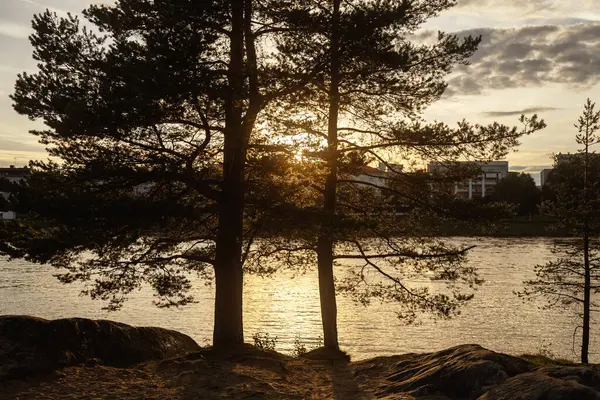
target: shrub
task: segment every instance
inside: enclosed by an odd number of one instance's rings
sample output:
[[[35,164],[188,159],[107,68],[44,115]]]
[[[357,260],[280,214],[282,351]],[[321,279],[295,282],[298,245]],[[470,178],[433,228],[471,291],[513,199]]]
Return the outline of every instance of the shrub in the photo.
[[[277,340],[277,337],[271,338],[268,333],[257,332],[253,336],[254,346],[259,349],[264,350],[268,350],[275,351],[276,344]]]
[[[295,357],[300,357],[305,354],[320,347],[322,347],[323,343],[323,338],[320,336],[318,337],[316,346],[307,349],[306,345],[302,342],[301,343],[300,337],[298,334],[295,338],[294,343],[294,348],[292,354]]]

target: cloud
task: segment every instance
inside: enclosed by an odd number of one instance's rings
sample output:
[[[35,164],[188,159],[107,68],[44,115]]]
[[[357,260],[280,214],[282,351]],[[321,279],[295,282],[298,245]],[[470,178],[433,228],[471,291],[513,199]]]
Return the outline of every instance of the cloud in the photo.
[[[512,18],[522,19],[534,13],[533,18],[558,16],[556,17],[562,17],[567,16],[577,18],[583,15],[592,14],[596,13],[600,6],[600,0],[529,0],[525,1],[519,0],[458,0],[457,5],[452,8],[458,12],[468,12],[474,14],[491,14],[510,13]]]
[[[518,0],[506,0],[500,3],[496,0],[459,0],[456,6],[458,8],[487,8],[491,7],[504,8],[516,8],[526,13],[544,11],[548,11],[556,9],[558,6],[558,2],[551,0],[530,0],[526,1]]]
[[[494,111],[482,112],[481,114],[486,117],[497,117],[512,116],[525,114],[529,114],[540,113],[550,111],[559,110],[559,108],[549,107],[531,107],[522,110],[506,111]]]
[[[67,13],[62,8],[54,7],[54,5],[52,4],[48,4],[32,0],[16,0],[18,4],[19,3],[26,5],[32,6],[39,10],[38,11],[38,12],[45,11],[43,10],[48,9],[55,12],[62,13]]]
[[[511,172],[519,172],[534,173],[538,173],[542,170],[545,169],[552,168],[552,165],[540,165],[522,166],[519,165],[515,166],[510,166],[510,168],[509,168]]]
[[[17,23],[9,21],[0,20],[0,35],[7,36],[19,39],[26,39],[31,34],[32,30],[30,26]]]
[[[562,26],[552,25],[530,26],[508,29],[495,29],[487,28],[457,32],[458,37],[475,36],[482,35],[482,42],[478,51],[471,57],[471,66],[457,66],[450,76],[447,97],[456,94],[476,95],[486,90],[523,87],[539,87],[552,83],[565,84],[578,89],[589,88],[600,81],[600,23],[590,23]],[[422,33],[419,38],[426,41],[430,33]]]
[[[0,137],[0,149],[2,149],[2,153],[8,151],[31,152],[44,152],[44,146],[37,144],[33,144],[25,143],[13,140]]]
[[[17,0],[20,2],[37,6],[41,8],[48,8],[48,5],[45,5],[35,1],[31,0]]]
[[[593,23],[598,21],[594,19],[588,19],[573,17],[557,17],[555,18],[529,18],[521,20],[519,26],[529,26],[552,25],[556,25],[565,26],[578,24]]]

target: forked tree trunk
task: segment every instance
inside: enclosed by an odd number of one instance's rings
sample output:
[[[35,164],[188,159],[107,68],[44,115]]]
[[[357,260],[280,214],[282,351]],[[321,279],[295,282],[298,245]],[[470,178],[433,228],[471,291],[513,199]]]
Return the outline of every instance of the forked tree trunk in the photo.
[[[245,159],[243,113],[242,107],[244,95],[244,70],[243,19],[244,0],[231,0],[232,19],[229,72],[229,92],[225,104],[226,122],[224,141],[223,182],[219,208],[219,219],[216,246],[215,273],[216,282],[215,313],[213,343],[215,347],[223,348],[243,343],[242,294],[243,290],[242,249],[244,194],[244,175]]]
[[[331,224],[335,215],[337,178],[337,147],[338,143],[337,136],[339,105],[340,101],[339,88],[339,70],[340,66],[339,59],[339,18],[340,0],[333,0],[333,14],[331,36],[331,64],[329,101],[328,140],[327,158],[328,172],[324,192],[324,227],[319,235],[317,248],[320,301],[322,318],[324,345],[327,349],[339,350],[337,323],[337,309],[335,291],[333,267],[333,255],[334,241],[332,237]]]

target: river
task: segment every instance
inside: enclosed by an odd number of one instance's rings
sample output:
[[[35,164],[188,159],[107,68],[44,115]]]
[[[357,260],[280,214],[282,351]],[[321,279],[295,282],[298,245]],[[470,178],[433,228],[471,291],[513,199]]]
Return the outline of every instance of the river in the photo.
[[[555,356],[573,359],[579,357],[573,351],[573,333],[577,322],[571,311],[540,310],[536,302],[523,303],[513,292],[521,289],[523,280],[533,277],[533,266],[554,259],[551,250],[554,238],[491,238],[475,239],[459,238],[452,241],[478,246],[470,252],[469,261],[477,266],[485,282],[477,291],[475,297],[462,311],[461,315],[451,320],[437,321],[424,320],[418,325],[406,325],[396,318],[393,305],[374,303],[367,307],[360,305],[345,297],[338,296],[339,337],[342,348],[355,359],[392,354],[440,350],[457,344],[476,343],[493,350],[514,354],[549,351]],[[20,261],[0,261],[0,314],[32,315],[50,319],[68,317],[79,317],[109,319],[134,325],[157,326],[178,330],[191,336],[201,345],[209,344],[212,333],[214,288],[200,281],[195,285],[194,294],[199,302],[181,309],[158,309],[151,304],[152,294],[148,289],[135,293],[120,311],[110,313],[101,309],[103,303],[79,296],[80,286],[61,284],[51,275],[57,271],[51,267],[35,265]],[[320,335],[320,319],[317,280],[316,272],[312,271],[293,278],[289,272],[282,272],[271,278],[247,276],[245,280],[244,315],[246,341],[251,341],[253,334],[260,332],[276,338],[276,349],[283,352],[291,352],[296,338],[310,348],[318,343]],[[592,325],[590,362],[600,362],[598,353],[597,326]]]

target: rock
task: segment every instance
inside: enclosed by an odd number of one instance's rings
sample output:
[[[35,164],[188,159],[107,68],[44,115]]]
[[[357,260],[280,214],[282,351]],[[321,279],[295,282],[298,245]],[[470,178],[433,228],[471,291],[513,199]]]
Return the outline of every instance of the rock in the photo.
[[[503,384],[497,385],[481,396],[478,400],[568,400],[572,399],[583,400],[600,400],[600,367],[595,365],[579,365],[577,366],[557,366],[543,367],[529,373],[525,373],[506,380]]]
[[[108,366],[123,367],[146,361],[177,356],[200,349],[197,343],[187,335],[167,329],[150,327],[134,327],[121,323],[103,320],[92,320],[80,318],[61,319],[52,321],[26,316],[0,316],[0,381],[13,378],[21,378],[41,372],[49,372],[62,367],[86,362],[103,364]]]
[[[71,339],[78,347],[61,344],[53,354],[70,353],[62,359],[63,363],[88,357],[83,363],[94,367],[78,365],[55,371],[52,376],[0,383],[0,398],[145,398],[149,395],[157,399],[239,399],[254,398],[277,399],[370,399],[377,398],[415,400],[600,400],[600,365],[547,365],[537,368],[526,360],[490,351],[476,345],[465,345],[430,354],[410,354],[380,357],[351,363],[335,361],[326,356],[317,359],[293,358],[271,351],[260,350],[248,344],[226,349],[205,349],[172,357],[165,351],[165,359],[124,369],[103,365],[111,359],[101,355],[93,341],[83,350],[80,342]],[[7,372],[5,364],[31,366],[48,368],[52,357],[30,339],[51,331],[47,327],[58,322],[17,317],[11,325],[0,319],[0,371]],[[137,347],[135,343],[123,344],[130,340],[160,346],[140,333],[150,328],[135,328],[105,321],[64,320],[78,323],[79,337],[90,331],[89,337],[98,337],[108,323],[113,331],[112,339],[103,341],[102,347],[117,346],[115,351],[128,352]],[[12,353],[7,353],[6,326],[15,326],[32,328],[22,332],[23,340],[11,339]],[[34,365],[36,355],[45,357],[46,364]],[[145,357],[136,354],[128,356],[129,362],[138,361]],[[128,340],[121,339],[122,331],[128,332]],[[83,329],[84,322],[97,327]],[[170,331],[161,330],[168,335],[178,335]],[[150,353],[148,357],[164,357]],[[53,331],[55,341],[59,331]]]
[[[455,399],[475,400],[491,387],[505,382],[509,377],[528,372],[532,369],[532,365],[525,360],[485,349],[477,345],[464,345],[429,354],[410,354],[397,358],[391,372],[387,377],[388,383],[378,395],[387,395],[402,394],[420,398],[427,396],[442,396]]]
[[[324,347],[319,347],[301,355],[302,358],[312,360],[316,360],[339,361],[349,363],[350,361],[350,356],[345,352],[338,349],[338,350],[329,349]]]

